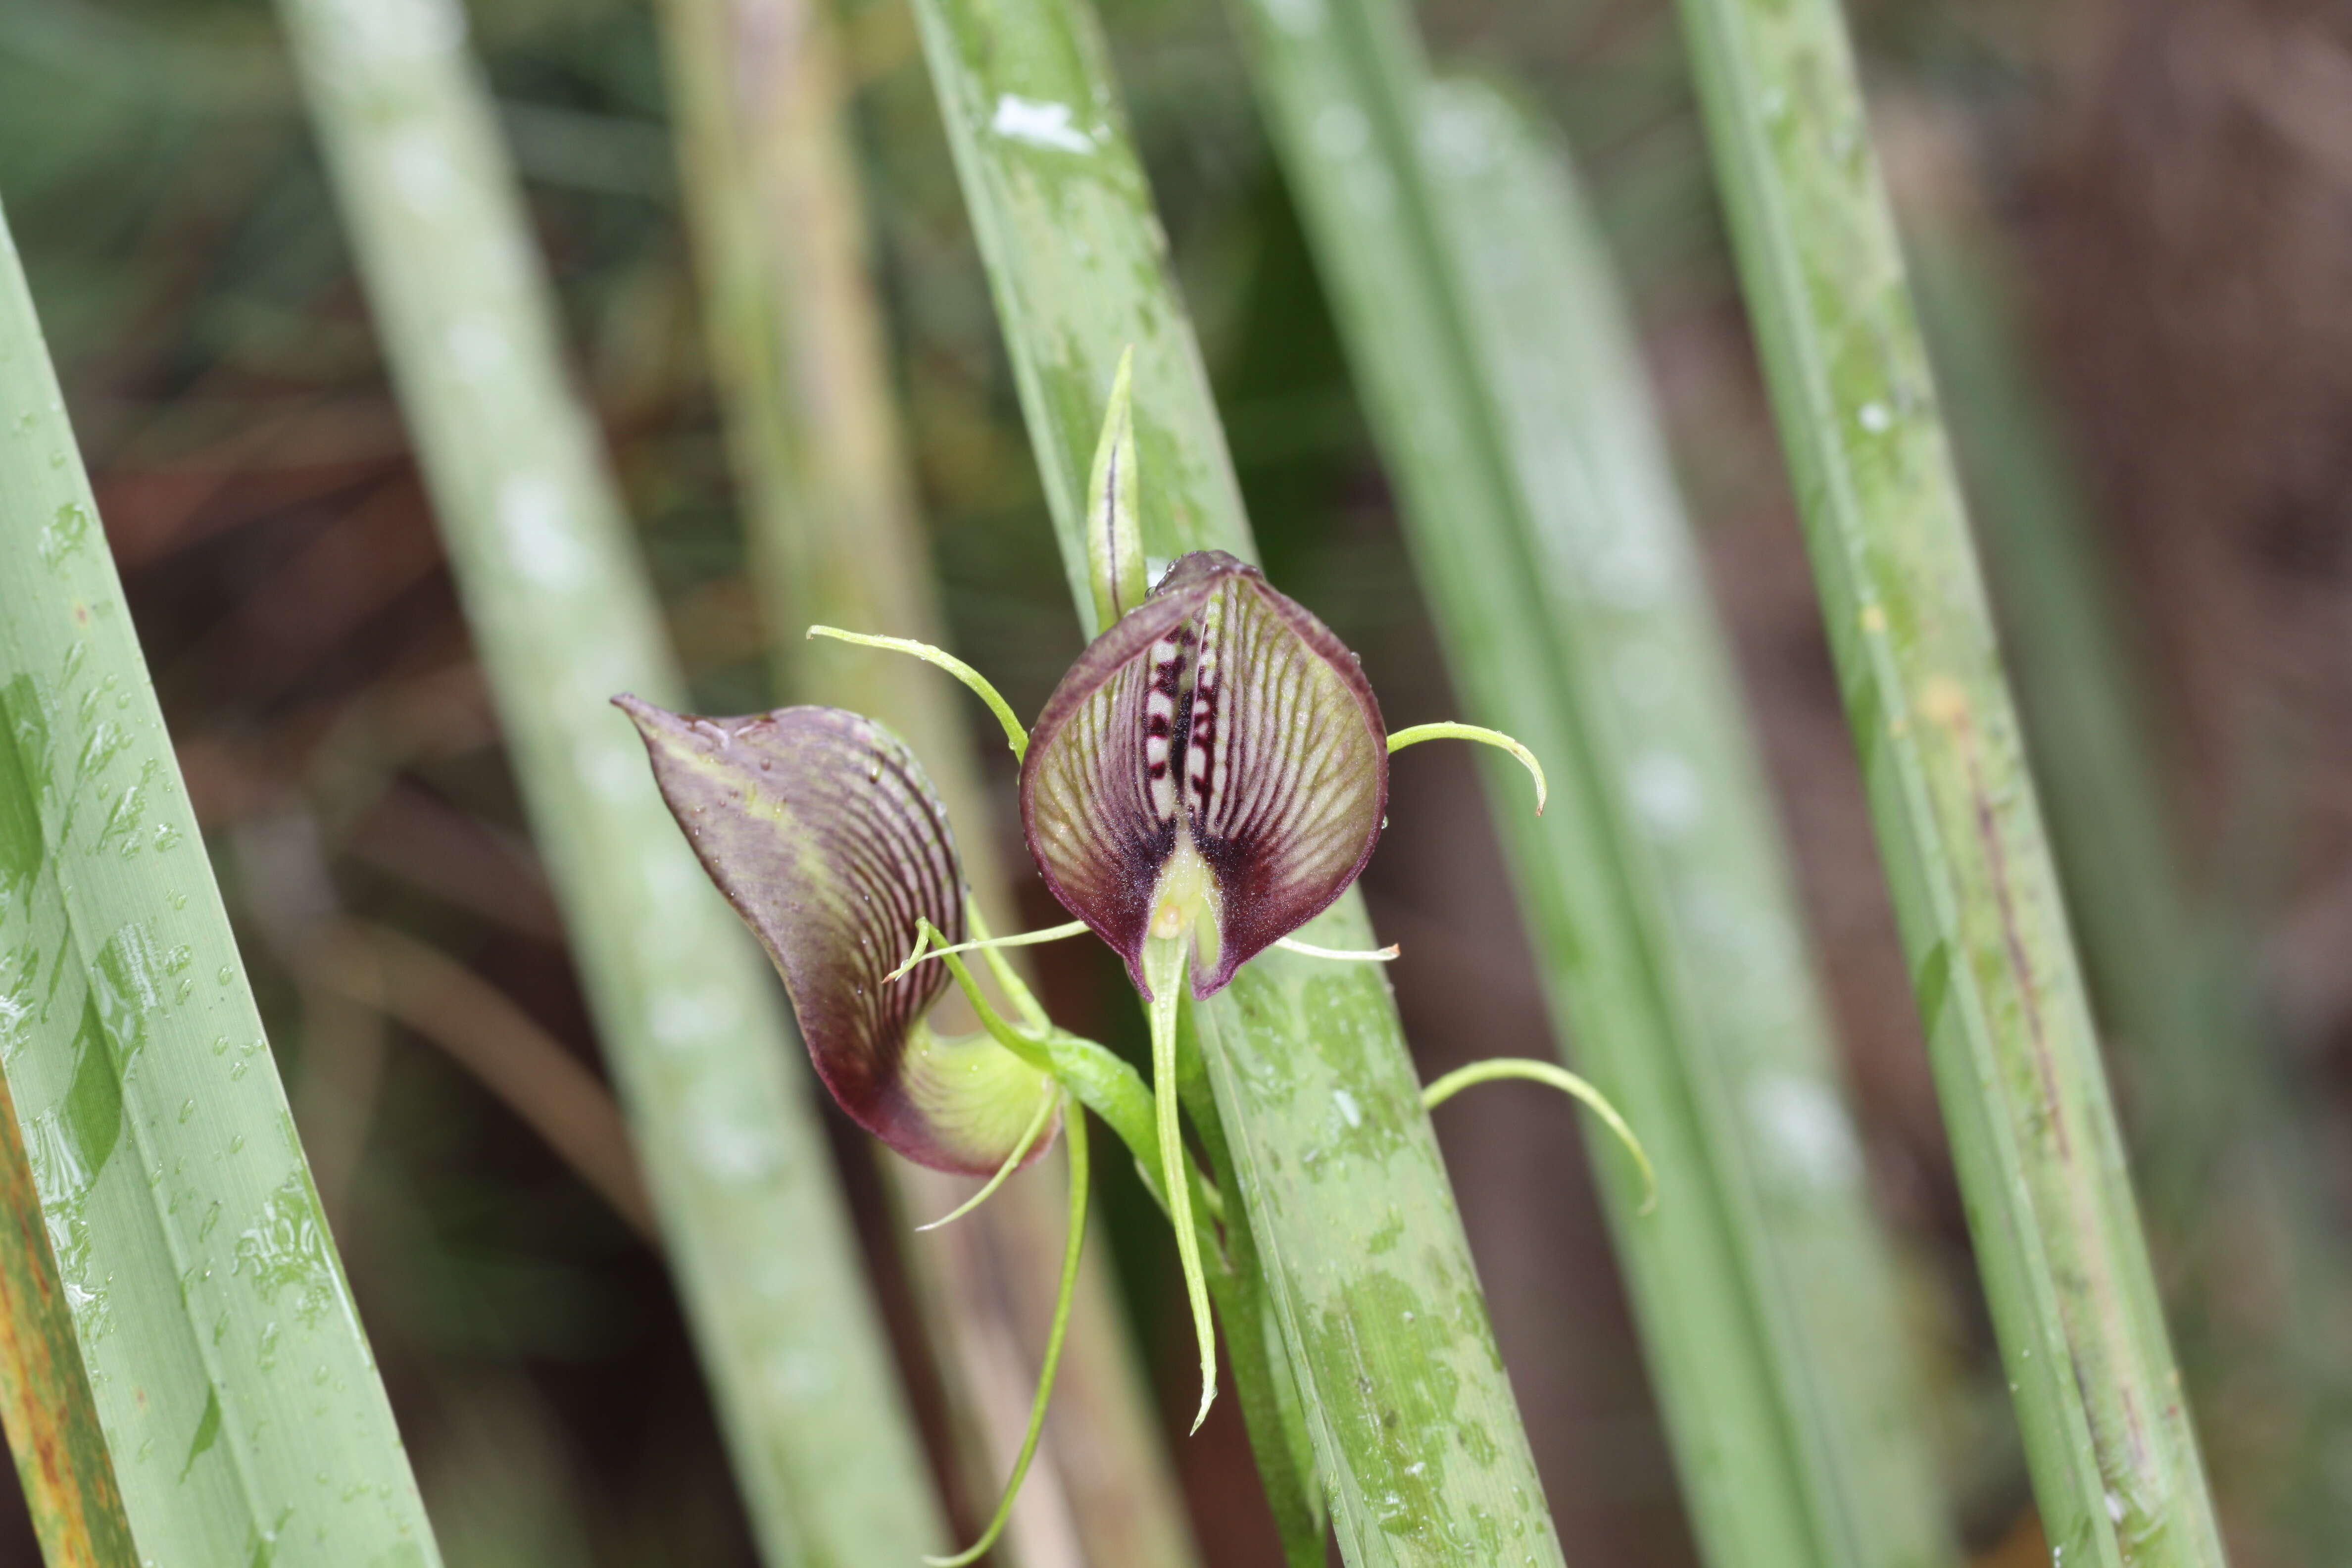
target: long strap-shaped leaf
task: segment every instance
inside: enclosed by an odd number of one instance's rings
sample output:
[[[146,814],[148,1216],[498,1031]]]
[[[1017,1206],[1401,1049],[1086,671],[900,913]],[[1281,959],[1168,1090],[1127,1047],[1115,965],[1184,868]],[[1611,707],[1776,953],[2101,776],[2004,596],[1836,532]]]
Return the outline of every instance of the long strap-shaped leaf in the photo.
[[[2133,1072],[2135,1120],[2126,1131],[2151,1236],[2177,1273],[2166,1284],[2192,1394],[2263,1414],[2216,1435],[2214,1463],[2222,1507],[2261,1512],[2293,1533],[2315,1562],[2352,1561],[2352,1500],[2326,1460],[2352,1440],[2352,1362],[2337,1331],[2352,1315],[2352,1250],[2333,1209],[2321,1152],[2329,1108],[2297,1090],[2284,1042],[2256,1004],[2251,952],[2193,885],[2169,815],[2149,693],[2142,687],[2108,559],[2063,447],[2064,417],[2036,383],[2015,309],[2017,287],[1987,216],[1958,202],[1904,212],[1918,304],[1971,497],[2041,791],[2100,1025]],[[2251,1317],[2242,1283],[2250,1266],[2273,1283]]]
[[[462,49],[463,18],[453,0],[287,0],[306,86],[541,847],[549,862],[601,1035],[626,1102],[762,1554],[772,1565],[910,1563],[945,1540],[782,1008],[751,944],[700,873],[647,775],[639,742],[607,700],[620,690],[676,703],[680,685],[587,414],[565,387],[549,301],[487,100]]]
[[[1408,534],[1473,716],[1512,732],[1551,763],[1553,807],[1531,819],[1513,777],[1497,815],[1533,921],[1562,1037],[1640,1130],[1661,1171],[1660,1203],[1643,1215],[1643,1184],[1619,1156],[1603,1157],[1606,1189],[1697,1533],[1713,1563],[1858,1567],[1948,1559],[1950,1550],[1901,1365],[1887,1275],[1767,801],[1704,582],[1607,268],[1559,153],[1495,94],[1465,85],[1432,90],[1402,6],[1356,0],[1302,27],[1283,6],[1238,5],[1255,76],[1386,453],[1402,483]]]
[[[29,1489],[52,1562],[430,1565],[439,1558],[316,1195],[129,616],[12,243],[0,223],[0,1048],[16,1123],[0,1144],[21,1147],[41,1210],[8,1209],[31,1233],[8,1238],[9,1382],[47,1363],[46,1390],[11,1386],[9,1437],[44,1479]],[[106,1436],[99,1446],[87,1412],[58,1408],[91,1396]],[[71,1310],[71,1334],[41,1321],[58,1303]],[[49,1407],[37,1428],[19,1426],[28,1400]],[[63,1287],[57,1304],[25,1298]]]
[[[967,881],[997,931],[1012,931],[1012,905],[966,718],[968,695],[919,661],[801,635],[814,622],[944,642],[892,403],[845,132],[843,70],[821,0],[668,0],[663,11],[713,368],[721,394],[752,559],[781,683],[793,700],[831,703],[879,718],[921,758],[960,837]],[[1041,1561],[1040,1538],[1070,1538],[1082,1561],[1135,1568],[1186,1568],[1194,1561],[1189,1531],[1098,1249],[1082,1268],[1040,1467],[1030,1474],[1009,1538],[1016,1558]],[[1008,1359],[1021,1342],[1002,1320],[1009,1309],[1034,1311],[1041,1332],[1063,1244],[1064,1205],[1039,1177],[1012,1184],[958,1226],[908,1246],[941,1359],[971,1371]],[[894,1158],[885,1163],[909,1205],[929,1219],[952,1208],[969,1184]],[[1003,1452],[967,1479],[984,1519],[1021,1437],[1017,1425],[1001,1435]],[[1029,1530],[1032,1510],[1066,1503],[1069,1529]]]
[[[0,1079],[0,1209],[9,1226],[0,1256],[0,1412],[35,1533],[49,1568],[136,1568],[136,1552],[107,1442],[85,1368],[68,1297],[47,1235],[43,1205],[5,1079]],[[0,745],[0,835],[23,834],[13,846],[20,852],[39,849],[34,795],[14,770],[14,759]]]
[[[1560,1552],[1495,1344],[1463,1233],[1384,981],[1369,970],[1269,952],[1195,1013],[1201,1046],[1305,1408],[1343,1553],[1356,1568],[1472,1560],[1558,1564]],[[1121,350],[1131,343],[1144,548],[1162,560],[1201,547],[1254,555],[1247,523],[1190,322],[1170,283],[1164,243],[1110,79],[1096,20],[1083,0],[925,0],[917,10],[973,223],[979,234],[1079,614],[1092,620],[1081,499],[1103,406]],[[1349,895],[1305,933],[1316,942],[1353,951],[1375,946],[1359,896]]]
[[[1941,1100],[2048,1537],[2070,1563],[2219,1564],[2222,1550],[2147,1259],[2077,963],[1990,623],[1836,0],[1685,0],[1681,7],[1734,237],[1937,1073]]]

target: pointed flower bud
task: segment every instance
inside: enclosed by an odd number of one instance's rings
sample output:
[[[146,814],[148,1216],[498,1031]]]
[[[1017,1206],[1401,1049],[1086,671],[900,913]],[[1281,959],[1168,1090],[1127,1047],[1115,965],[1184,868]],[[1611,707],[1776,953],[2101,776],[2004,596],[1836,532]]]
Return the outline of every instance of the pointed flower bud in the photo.
[[[1119,361],[1089,479],[1087,542],[1089,577],[1097,626],[1108,628],[1142,602],[1148,593],[1139,502],[1139,487],[1138,447],[1131,401],[1133,350],[1129,348]]]
[[[909,1159],[949,1172],[983,1175],[998,1171],[1033,1132],[1047,1077],[986,1036],[952,1039],[935,1035],[924,1017],[950,980],[941,964],[923,964],[897,982],[885,979],[915,945],[923,919],[953,942],[965,933],[963,876],[943,809],[913,753],[878,724],[844,710],[801,706],[743,718],[694,719],[625,696],[615,700],[638,726],[659,788],[709,874],[768,949],[789,990],[804,1040],[820,1078],[850,1117]],[[1052,1140],[1035,1137],[1031,1157]]]
[[[1181,557],[1157,589],[1084,651],[1047,702],[1031,738],[1021,777],[1021,806],[1028,845],[1055,897],[1125,957],[1133,981],[1149,996],[1143,955],[1148,939],[1191,933],[1194,994],[1205,997],[1223,987],[1242,963],[1329,907],[1367,862],[1384,822],[1388,766],[1383,720],[1356,658],[1315,616],[1269,585],[1258,570],[1219,552]]]

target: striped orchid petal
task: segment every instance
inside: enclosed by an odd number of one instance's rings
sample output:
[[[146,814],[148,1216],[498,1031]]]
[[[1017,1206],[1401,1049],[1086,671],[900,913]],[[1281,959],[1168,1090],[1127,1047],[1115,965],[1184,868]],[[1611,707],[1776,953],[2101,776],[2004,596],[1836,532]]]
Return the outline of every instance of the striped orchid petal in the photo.
[[[1182,557],[1150,597],[1089,645],[1050,699],[1034,731],[1022,773],[1021,805],[1029,846],[1055,895],[1126,958],[1132,979],[1150,996],[1142,956],[1148,937],[1192,931],[1194,994],[1205,997],[1224,986],[1242,963],[1328,907],[1360,872],[1382,827],[1387,789],[1385,731],[1376,700],[1352,653],[1308,611],[1272,588],[1257,570],[1218,552]]]
[[[658,786],[709,874],[766,947],[790,991],[803,1037],[820,1078],[851,1118],[909,1158],[941,1170],[984,1176],[999,1169],[1030,1134],[1047,1084],[1044,1074],[984,1036],[952,1040],[933,1033],[924,1016],[950,981],[942,964],[923,964],[895,982],[885,979],[915,945],[922,919],[955,942],[964,937],[963,877],[943,809],[912,752],[877,723],[843,710],[803,706],[735,719],[684,717],[626,696],[617,700],[645,739]],[[1052,1140],[1036,1137],[1031,1158]]]

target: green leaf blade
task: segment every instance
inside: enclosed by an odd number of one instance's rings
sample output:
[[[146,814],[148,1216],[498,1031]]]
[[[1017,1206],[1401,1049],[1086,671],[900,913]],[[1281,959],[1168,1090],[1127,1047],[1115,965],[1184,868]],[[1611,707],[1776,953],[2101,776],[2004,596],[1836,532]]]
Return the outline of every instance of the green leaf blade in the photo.
[[[642,745],[608,700],[621,690],[681,708],[681,682],[591,416],[572,395],[520,199],[453,0],[406,0],[356,8],[329,0],[283,0],[306,92],[524,796],[567,926],[600,1038],[631,1123],[757,1544],[771,1565],[909,1562],[945,1544],[946,1530],[870,1294],[784,1008],[758,951],[709,886],[647,775]]]
[[[719,388],[745,527],[749,576],[760,597],[782,700],[831,703],[877,717],[922,756],[952,820],[970,828],[992,815],[961,702],[927,670],[794,637],[810,620],[895,633],[937,646],[948,641],[894,395],[847,117],[852,82],[827,6],[812,0],[667,0],[659,9],[698,275],[707,353]],[[1028,1484],[1029,1515],[1054,1519],[1062,1501],[1087,1560],[1134,1568],[1192,1568],[1197,1560],[1151,1404],[1097,1251],[1083,1266],[1043,1463]],[[970,1511],[983,1511],[1013,1456],[975,1415],[969,1394],[1019,1375],[1015,1325],[1042,1317],[1041,1290],[1061,1243],[1049,1183],[1014,1183],[952,1236],[905,1250],[961,1455],[955,1483]],[[993,834],[968,833],[961,849],[978,907],[1009,931],[1013,903]],[[929,1215],[954,1206],[961,1183],[895,1160],[886,1163],[908,1213]],[[1028,1543],[1015,1522],[1005,1550],[1018,1559]],[[1026,740],[1014,723],[1006,731],[1017,757]]]
[[[1268,5],[1237,6],[1254,70],[1382,447],[1403,491],[1405,529],[1454,678],[1473,716],[1507,731],[1543,758],[1555,788],[1542,820],[1528,816],[1516,778],[1493,795],[1559,1036],[1654,1153],[1661,1189],[1654,1214],[1634,1163],[1605,1152],[1596,1158],[1696,1533],[1710,1562],[1792,1567],[1948,1561],[1951,1548],[1912,1410],[1884,1258],[1860,1186],[1861,1164],[1734,683],[1622,314],[1556,149],[1489,90],[1430,82],[1403,6],[1368,3],[1328,10],[1311,28]],[[1335,121],[1365,128],[1353,150],[1317,133]]]
[[[1720,185],[1864,773],[2046,1535],[2072,1562],[2209,1568],[2224,1561],[2221,1541],[2165,1329],[2079,968],[1983,590],[1842,16],[1832,0],[1685,0],[1680,6]]]
[[[0,228],[0,411],[13,437],[0,461],[0,742],[14,764],[0,773],[0,936],[7,1086],[126,1519],[143,1559],[243,1563],[266,1546],[279,1563],[428,1568],[439,1556],[314,1190],[110,560],[15,254]]]
[[[1386,984],[1375,973],[1273,950],[1244,967],[1224,991],[1190,1008],[1261,1252],[1281,1345],[1301,1384],[1300,1411],[1328,1493],[1342,1552],[1353,1565],[1452,1563],[1491,1539],[1538,1566],[1560,1563],[1559,1545],[1494,1343],[1460,1224]],[[1253,543],[1191,325],[1169,281],[1163,239],[1124,127],[1093,14],[1075,0],[927,0],[916,9],[971,216],[986,261],[1076,607],[1093,617],[1084,530],[1087,464],[1122,344],[1135,344],[1133,395],[1141,470],[1151,478],[1139,499],[1147,556],[1169,560],[1204,548],[1253,559]],[[1087,138],[1084,151],[1044,145],[998,124],[996,107],[1009,98],[1019,106],[1059,106]],[[1377,947],[1352,890],[1301,933],[1333,949]],[[1424,1454],[1382,1439],[1395,1388],[1412,1402],[1418,1434],[1438,1445]],[[1361,1353],[1344,1342],[1349,1321],[1378,1326]],[[1294,1561],[1313,1562],[1311,1541],[1294,1548]],[[1022,108],[1013,130],[1034,126],[1033,110]]]

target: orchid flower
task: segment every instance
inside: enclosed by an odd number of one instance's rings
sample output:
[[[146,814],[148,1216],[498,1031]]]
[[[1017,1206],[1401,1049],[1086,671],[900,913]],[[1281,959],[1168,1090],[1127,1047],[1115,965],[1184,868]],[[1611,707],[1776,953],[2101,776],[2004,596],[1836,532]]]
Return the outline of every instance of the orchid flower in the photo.
[[[1066,1130],[1070,1186],[1069,1230],[1055,1310],[1028,1431],[997,1516],[969,1552],[930,1562],[951,1568],[978,1560],[1001,1533],[1035,1449],[1058,1361],[1082,1245],[1089,1183],[1086,1124],[1068,1101],[1091,1105],[1137,1149],[1151,1150],[1150,1096],[1132,1069],[1100,1047],[1053,1029],[1029,991],[992,949],[988,958],[1026,1028],[1006,1022],[978,991],[958,955],[971,910],[945,810],[910,750],[876,722],[835,708],[797,707],[737,719],[688,718],[625,695],[615,700],[639,727],[659,787],[709,874],[761,942],[783,978],[817,1075],[846,1114],[901,1154],[932,1168],[990,1178],[971,1200],[934,1226],[965,1215]],[[952,975],[971,994],[984,1027],[975,1036],[942,1036],[929,1018]],[[932,942],[946,950],[946,967],[893,975],[899,956]]]
[[[1330,961],[1389,961],[1398,950],[1345,952],[1302,943],[1292,934],[1344,894],[1368,862],[1385,823],[1390,754],[1423,739],[1464,738],[1500,747],[1523,763],[1543,806],[1544,773],[1524,746],[1495,731],[1449,722],[1390,732],[1358,659],[1325,625],[1244,562],[1214,551],[1181,556],[1148,590],[1136,501],[1139,480],[1126,362],[1122,362],[1089,486],[1088,555],[1100,633],[1049,697],[1032,733],[978,671],[928,644],[817,626],[812,635],[913,654],[948,670],[988,702],[1021,764],[1020,807],[1026,843],[1048,888],[1076,920],[1045,931],[992,940],[968,909],[950,826],[915,758],[878,724],[839,710],[800,707],[738,720],[692,719],[619,698],[646,739],[658,784],[709,872],[766,946],[787,984],[817,1073],[848,1114],[905,1156],[932,1166],[991,1178],[961,1215],[1066,1130],[1072,1173],[1071,1242],[1030,1432],[995,1522],[959,1563],[971,1562],[995,1539],[1029,1462],[1050,1390],[1085,1221],[1085,1120],[1070,1101],[1096,1110],[1128,1144],[1171,1220],[1200,1345],[1202,1419],[1215,1395],[1214,1334],[1199,1205],[1220,1218],[1222,1199],[1193,1167],[1181,1136],[1176,1070],[1180,999],[1213,997],[1248,963],[1273,946]],[[1001,949],[1091,931],[1117,951],[1149,1008],[1152,1086],[1106,1049],[1055,1027],[1001,955]],[[1423,1091],[1427,1106],[1470,1084],[1508,1077],[1548,1082],[1584,1100],[1650,1169],[1629,1128],[1591,1085],[1552,1064],[1503,1059],[1460,1069]],[[928,1021],[951,978],[974,1006],[982,1032],[949,1038]],[[1004,1018],[979,988],[961,955],[980,951],[1021,1022]]]

